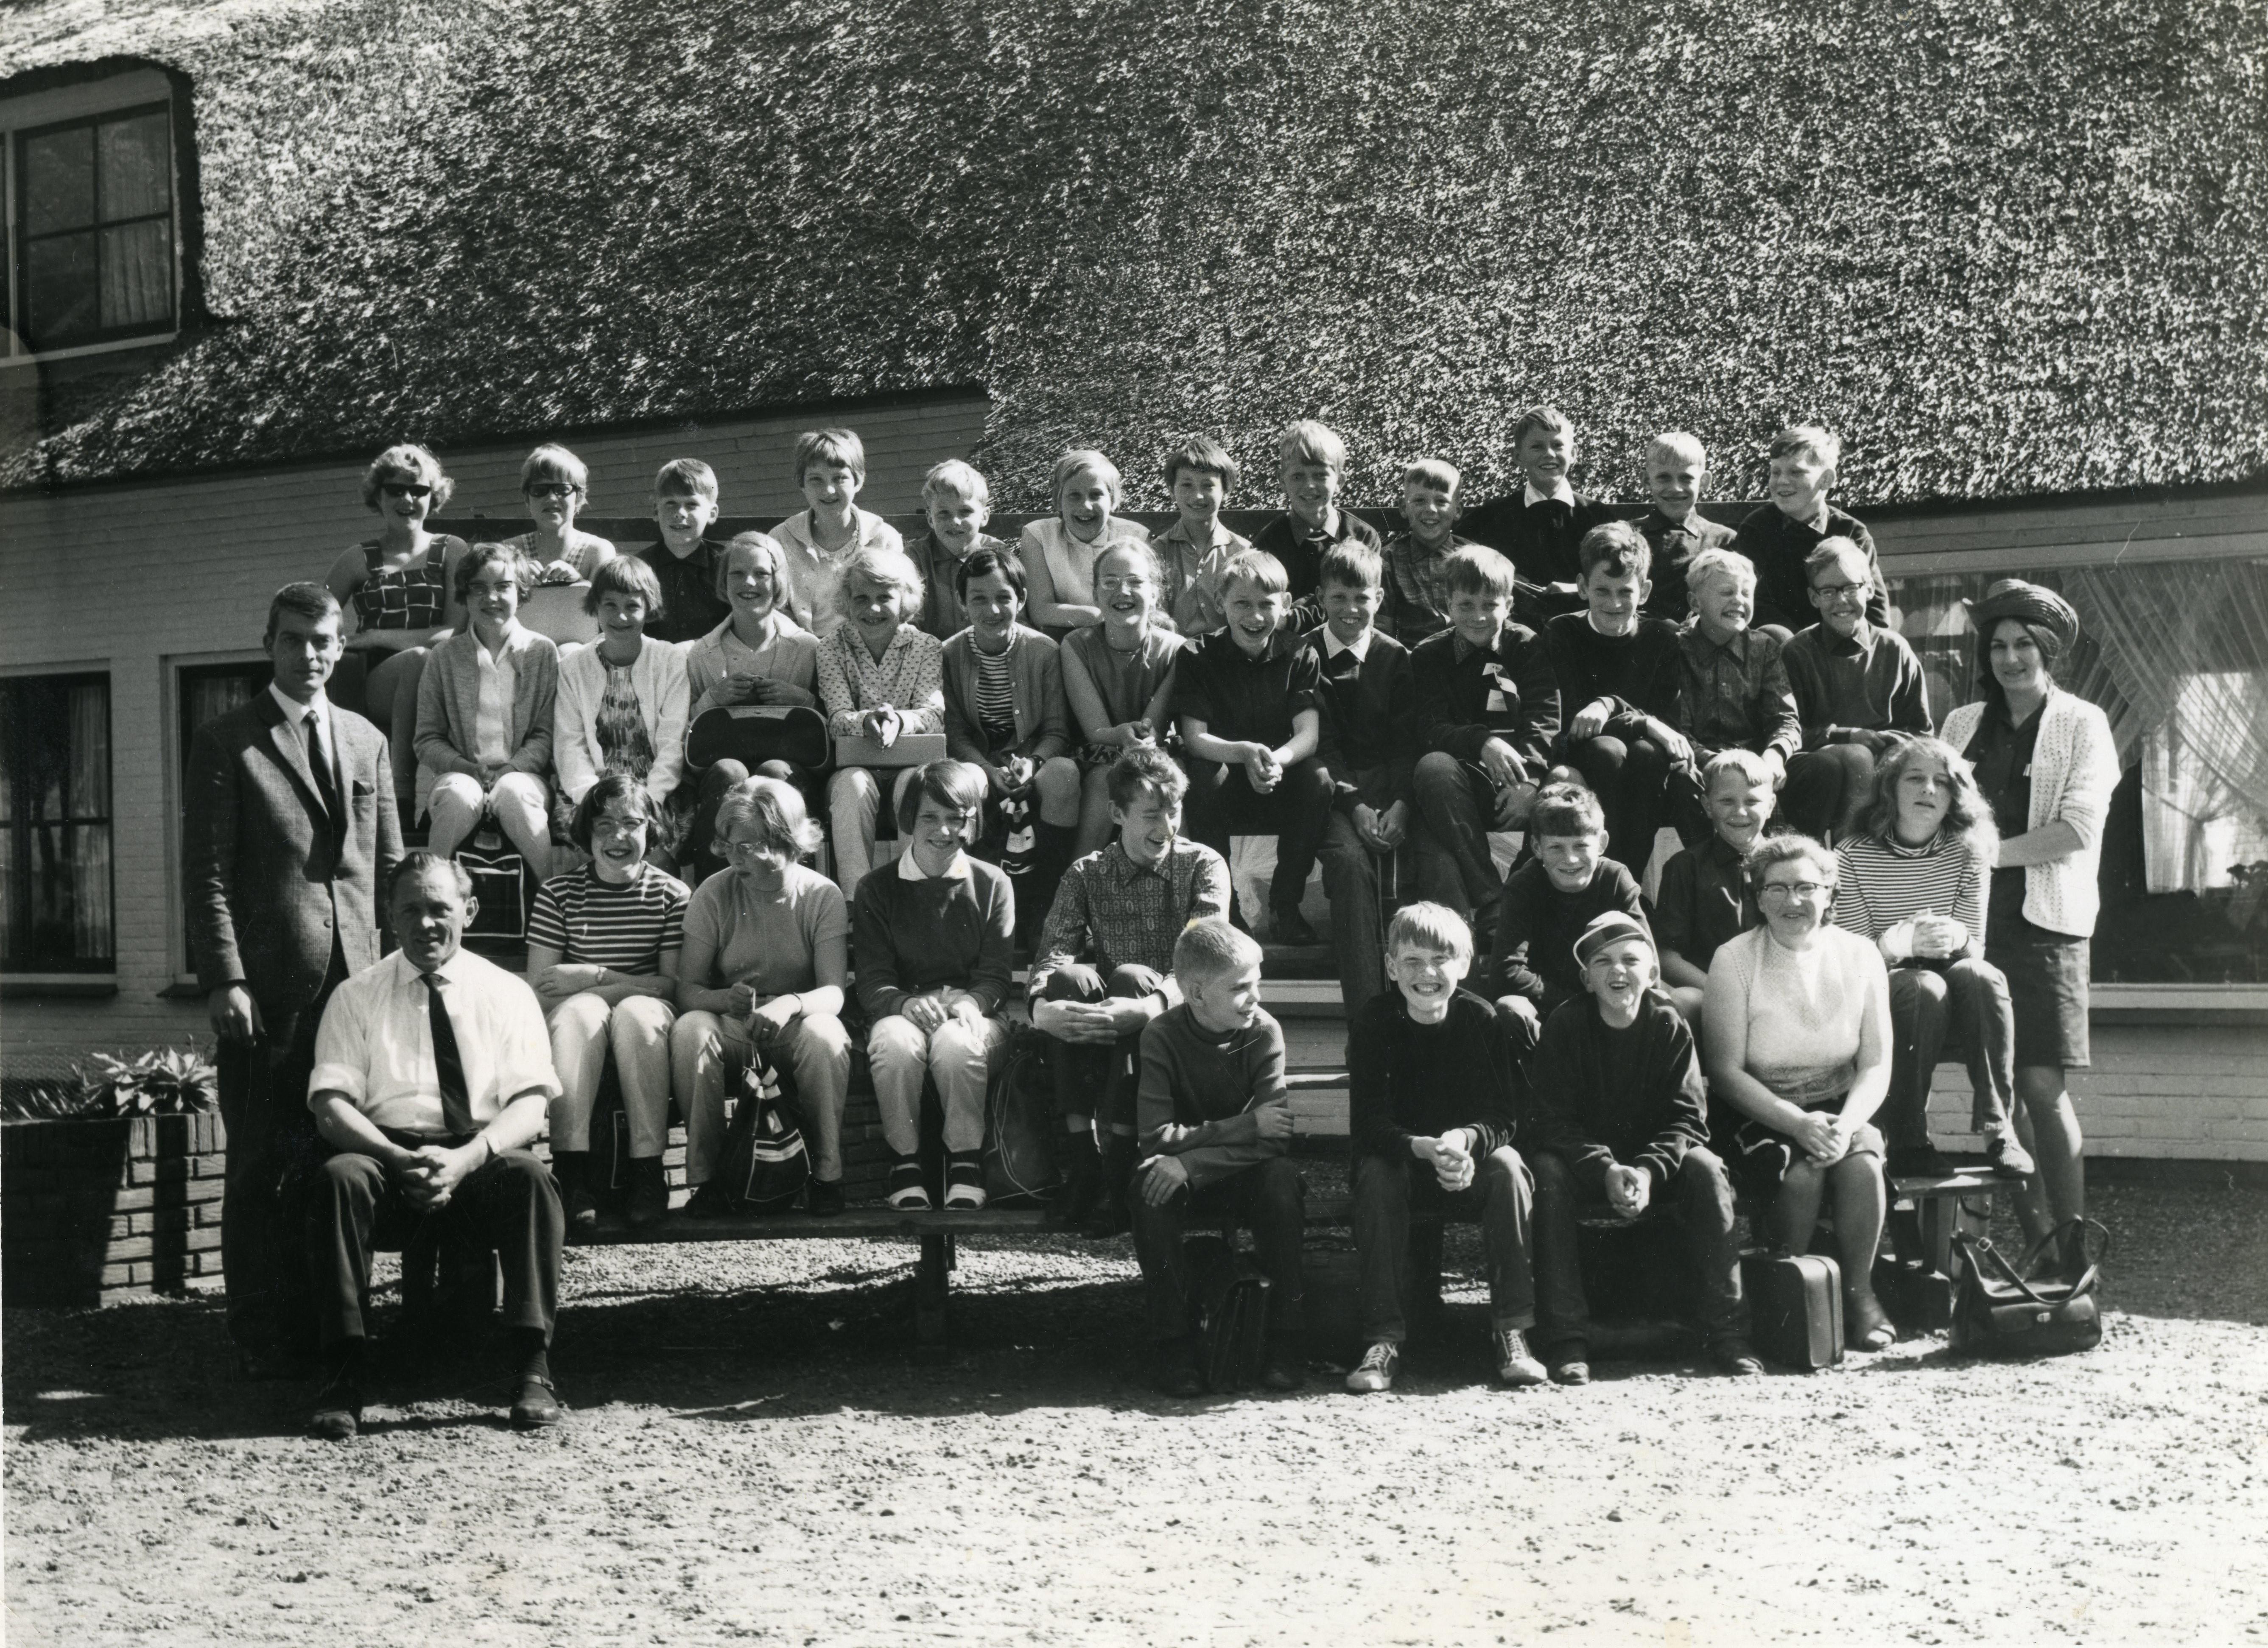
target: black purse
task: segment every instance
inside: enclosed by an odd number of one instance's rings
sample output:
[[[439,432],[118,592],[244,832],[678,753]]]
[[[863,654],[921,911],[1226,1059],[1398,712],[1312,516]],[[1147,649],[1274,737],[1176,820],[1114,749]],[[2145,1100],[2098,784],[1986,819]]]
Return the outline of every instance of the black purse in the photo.
[[[1959,1230],[1952,1236],[1953,1304],[1948,1342],[1956,1354],[2001,1358],[2065,1354],[2095,1348],[2103,1333],[2098,1299],[2102,1262],[2109,1254],[2110,1237],[2103,1225],[2075,1219],[2038,1240],[2019,1264],[2012,1265],[1986,1237]],[[2061,1252],[2066,1233],[2074,1228],[2086,1262],[2076,1279],[2050,1279],[2034,1275],[2043,1255]],[[2099,1244],[2088,1241],[2089,1232],[2100,1237]]]

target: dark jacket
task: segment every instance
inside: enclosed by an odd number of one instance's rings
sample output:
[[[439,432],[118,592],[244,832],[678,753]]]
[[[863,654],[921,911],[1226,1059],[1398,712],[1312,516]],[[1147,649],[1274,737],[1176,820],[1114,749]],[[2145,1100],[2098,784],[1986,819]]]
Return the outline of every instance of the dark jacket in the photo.
[[[1530,778],[1540,781],[1561,725],[1561,700],[1548,652],[1535,632],[1518,623],[1506,623],[1491,651],[1473,649],[1459,657],[1460,637],[1454,629],[1430,636],[1411,651],[1420,738],[1425,750],[1444,752],[1463,761],[1477,761],[1482,746],[1491,737],[1502,738],[1530,768]]]
[[[1805,560],[1826,536],[1851,538],[1866,555],[1874,588],[1866,611],[1869,622],[1881,627],[1889,622],[1886,588],[1871,533],[1859,519],[1830,504],[1824,533],[1788,516],[1776,504],[1768,503],[1742,519],[1731,548],[1747,556],[1756,569],[1757,580],[1752,624],[1778,623],[1794,634],[1818,621],[1818,613],[1811,604]]]
[[[1319,754],[1334,779],[1334,808],[1349,813],[1361,798],[1354,776],[1381,768],[1388,771],[1393,800],[1413,799],[1412,778],[1418,754],[1415,681],[1409,651],[1391,636],[1373,631],[1365,657],[1350,675],[1334,678],[1324,629],[1320,626],[1305,636],[1303,644],[1314,656],[1322,679],[1318,693],[1322,710]]]
[[[1606,1027],[1594,998],[1587,994],[1557,1008],[1546,1022],[1531,1063],[1533,1143],[1561,1157],[1580,1183],[1594,1194],[1602,1193],[1606,1172],[1617,1163],[1649,1172],[1658,1192],[1675,1175],[1688,1150],[1708,1142],[1706,1091],[1691,1031],[1665,996],[1651,990],[1642,999],[1636,1021],[1621,1032]]]
[[[1476,1159],[1515,1142],[1527,1088],[1517,1063],[1513,1032],[1505,1010],[1466,990],[1455,992],[1442,1024],[1429,1026],[1414,1024],[1399,989],[1390,989],[1365,1004],[1354,1016],[1349,1033],[1350,1122],[1353,1153],[1407,1162],[1413,1137],[1437,1137],[1451,1129],[1470,1128],[1476,1135],[1472,1153]]]

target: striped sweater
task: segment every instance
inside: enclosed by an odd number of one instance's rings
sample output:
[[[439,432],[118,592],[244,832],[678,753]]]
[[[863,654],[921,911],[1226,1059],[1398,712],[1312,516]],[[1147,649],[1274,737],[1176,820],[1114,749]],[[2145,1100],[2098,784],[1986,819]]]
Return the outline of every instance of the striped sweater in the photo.
[[[1990,865],[1965,839],[1940,831],[1926,846],[1914,850],[1873,835],[1849,837],[1838,847],[1839,882],[1832,916],[1837,924],[1868,938],[1879,939],[1888,929],[1926,909],[1962,922],[1970,936],[1972,950],[1981,953]]]

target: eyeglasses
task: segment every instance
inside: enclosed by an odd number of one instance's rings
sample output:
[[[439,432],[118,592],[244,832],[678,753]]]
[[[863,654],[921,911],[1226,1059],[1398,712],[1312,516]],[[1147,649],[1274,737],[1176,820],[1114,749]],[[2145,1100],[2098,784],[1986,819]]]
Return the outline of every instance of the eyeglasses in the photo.
[[[781,850],[770,842],[726,841],[723,844],[725,851],[733,858],[744,860],[764,855],[778,856]]]
[[[1766,883],[1757,891],[1759,899],[1777,899],[1785,900],[1800,897],[1808,900],[1815,900],[1833,891],[1827,884],[1808,881]]]
[[[431,497],[433,489],[429,485],[420,482],[388,482],[381,483],[379,490],[387,497],[422,500]]]
[[[526,496],[536,500],[567,499],[580,496],[583,490],[581,487],[570,483],[556,482],[539,482],[531,483],[525,489]]]
[[[1871,593],[1871,585],[1844,583],[1829,585],[1814,585],[1814,594],[1831,602],[1859,600],[1862,601]]]

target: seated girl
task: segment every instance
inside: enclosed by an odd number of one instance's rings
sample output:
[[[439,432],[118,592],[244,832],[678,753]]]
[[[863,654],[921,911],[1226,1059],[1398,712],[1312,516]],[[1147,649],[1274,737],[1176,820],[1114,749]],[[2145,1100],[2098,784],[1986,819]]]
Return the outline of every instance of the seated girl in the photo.
[[[414,816],[417,687],[429,644],[442,629],[448,609],[448,569],[467,547],[458,537],[429,533],[423,522],[447,504],[454,485],[425,448],[406,444],[387,449],[368,467],[362,481],[362,499],[382,520],[379,535],[340,554],[326,580],[334,595],[356,614],[356,630],[345,642],[347,658],[363,672],[362,703],[357,706],[348,688],[340,696],[388,736],[393,780],[401,812]]]
[[[660,815],[648,849],[656,862],[672,868],[691,796],[678,799],[688,703],[683,655],[678,647],[644,639],[644,622],[663,609],[659,584],[651,568],[636,557],[616,557],[598,566],[585,597],[586,611],[598,623],[600,637],[596,645],[571,648],[561,659],[555,721],[554,755],[562,806],[571,809],[606,771],[622,772],[643,784]]]
[[[1889,1094],[1881,1112],[1889,1175],[1944,1177],[1954,1166],[1929,1142],[1927,1122],[1928,1093],[1950,1028],[1963,1047],[1972,1086],[1972,1130],[1985,1137],[1989,1164],[2001,1176],[2023,1180],[2033,1166],[2014,1129],[2014,1028],[2007,979],[1984,957],[1986,889],[1997,855],[1998,830],[1968,762],[1934,736],[1898,743],[1881,755],[1851,835],[1837,848],[1841,889],[1833,911],[1837,924],[1874,942],[1887,967],[1893,1040]]]
[[[851,1053],[841,1018],[848,975],[850,922],[843,895],[830,881],[797,861],[815,850],[821,836],[792,785],[761,776],[748,780],[724,798],[717,820],[718,840],[733,868],[710,878],[695,892],[687,913],[676,999],[681,1012],[670,1037],[673,1085],[688,1128],[687,1174],[696,1192],[686,1211],[698,1218],[730,1212],[728,1201],[711,1184],[723,1145],[725,1089],[760,1049],[792,1074],[812,1164],[807,1211],[830,1215],[843,1209],[841,1133]]]
[[[765,533],[749,532],[736,535],[726,546],[718,567],[731,615],[725,622],[683,649],[690,706],[688,729],[709,710],[745,705],[816,706],[818,640],[791,616],[786,607],[787,562],[781,546]],[[713,850],[713,820],[723,797],[753,775],[747,764],[728,757],[699,772],[683,859],[697,881],[724,867],[722,856]],[[782,760],[758,762],[755,773],[791,782],[804,794],[807,808],[817,806],[818,776]]]
[[[1028,873],[1019,878],[1019,900],[1026,920],[1035,930],[1051,902],[1056,884],[1070,860],[1079,807],[1080,774],[1067,754],[1069,738],[1062,670],[1056,642],[1018,622],[1027,590],[1021,567],[1005,548],[973,550],[955,569],[956,594],[969,623],[944,644],[945,727],[950,755],[981,769],[995,813],[978,839],[990,844],[1002,832],[998,810],[1003,801],[1020,795],[1037,813]],[[984,856],[997,859],[999,850],[988,844]]]
[[[833,737],[865,736],[887,748],[903,732],[937,734],[943,731],[944,706],[939,642],[914,627],[924,599],[922,578],[902,551],[860,547],[844,563],[840,587],[846,621],[821,643],[817,665],[820,694]],[[881,801],[881,785],[872,769],[848,765],[836,771],[828,789],[837,883],[851,898],[871,866]],[[912,774],[910,769],[900,771],[893,798],[902,797]]]
[[[784,547],[791,585],[784,599],[799,622],[822,638],[831,634],[848,614],[838,598],[840,579],[853,553],[862,549],[903,551],[902,536],[882,518],[856,505],[868,475],[864,445],[856,431],[838,427],[803,432],[797,439],[793,459],[795,482],[807,506],[775,524],[770,534]]]
[[[1059,656],[1067,704],[1083,746],[1079,760],[1083,776],[1075,855],[1098,850],[1110,840],[1114,829],[1108,782],[1113,763],[1130,747],[1160,745],[1170,730],[1176,661],[1186,643],[1167,624],[1159,606],[1160,583],[1154,557],[1146,545],[1119,542],[1096,556],[1091,588],[1102,622],[1074,631],[1062,642]]]
[[[599,566],[618,555],[612,541],[577,529],[574,519],[588,495],[588,470],[580,460],[562,445],[546,444],[533,451],[522,465],[521,492],[534,528],[508,541],[531,561],[534,570],[531,585],[522,595],[522,623],[563,648],[598,640],[598,628],[585,609],[590,579]]]
[[[1030,615],[1034,625],[1058,641],[1074,629],[1100,621],[1101,607],[1089,604],[1095,557],[1116,542],[1147,543],[1149,534],[1140,525],[1114,517],[1123,492],[1120,473],[1105,455],[1089,448],[1065,452],[1055,465],[1049,489],[1057,514],[1025,526],[1016,552],[1028,580]],[[1161,614],[1159,622],[1170,629],[1172,622]]]
[[[558,671],[557,651],[550,639],[529,632],[516,621],[519,598],[531,569],[509,546],[481,543],[458,559],[453,578],[453,593],[469,622],[432,649],[421,679],[416,744],[422,804],[430,813],[429,850],[446,858],[488,817],[493,818],[541,881],[550,872],[549,796]]]
[[[1874,945],[1827,920],[1837,887],[1837,861],[1824,846],[1806,835],[1788,835],[1760,840],[1747,858],[1764,923],[1722,943],[1710,966],[1705,990],[1703,1044],[1712,1093],[1744,1117],[1734,1136],[1734,1168],[1749,1196],[1770,1203],[1772,1235],[1791,1254],[1808,1252],[1825,1196],[1832,1192],[1848,1343],[1863,1351],[1886,1349],[1896,1335],[1874,1291],[1871,1275],[1886,1216],[1881,1137],[1871,1121],[1889,1091],[1890,1034],[1887,971]]]
[[[562,1092],[550,1106],[549,1135],[555,1170],[571,1230],[588,1230],[596,1221],[593,1191],[585,1173],[593,1108],[610,1053],[618,1077],[628,1132],[630,1223],[648,1225],[667,1213],[668,1194],[663,1166],[670,1097],[670,1040],[688,890],[681,881],[645,862],[650,833],[659,816],[647,791],[625,773],[608,773],[592,784],[575,810],[571,838],[591,861],[541,886],[529,916],[527,975],[548,1014],[552,1056]]]
[[[932,1204],[917,1157],[924,1076],[934,1077],[943,1109],[947,1170],[943,1204],[949,1209],[981,1209],[985,1201],[981,1159],[990,1080],[1007,1050],[1009,1030],[999,1012],[1011,988],[1015,894],[1002,870],[969,857],[964,850],[982,815],[986,775],[972,763],[949,760],[920,767],[900,804],[900,820],[909,843],[897,862],[869,872],[856,904],[857,991],[871,1022],[868,1049],[885,1139],[895,1157],[887,1192],[891,1206],[924,1210]]]

